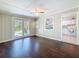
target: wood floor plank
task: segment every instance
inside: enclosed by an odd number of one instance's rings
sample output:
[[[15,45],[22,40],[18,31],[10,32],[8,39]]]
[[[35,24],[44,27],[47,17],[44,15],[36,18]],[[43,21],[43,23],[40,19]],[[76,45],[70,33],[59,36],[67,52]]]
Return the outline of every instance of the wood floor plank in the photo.
[[[0,43],[0,58],[78,58],[79,56],[79,46],[74,45],[62,42],[48,39],[40,37],[26,37],[28,38],[23,38],[22,40],[22,38],[18,40],[10,41],[11,42]]]

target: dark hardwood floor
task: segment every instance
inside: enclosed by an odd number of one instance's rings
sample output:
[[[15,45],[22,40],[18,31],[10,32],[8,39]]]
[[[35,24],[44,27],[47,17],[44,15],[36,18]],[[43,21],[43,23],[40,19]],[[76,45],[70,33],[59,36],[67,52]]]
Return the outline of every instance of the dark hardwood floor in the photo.
[[[17,40],[4,43],[1,43],[0,46],[0,57],[3,58],[71,58],[69,57],[74,58],[72,57],[76,58],[79,57],[79,46],[74,45],[65,43],[63,42],[61,42],[53,40],[43,38],[39,37],[27,37],[29,38],[25,38]]]

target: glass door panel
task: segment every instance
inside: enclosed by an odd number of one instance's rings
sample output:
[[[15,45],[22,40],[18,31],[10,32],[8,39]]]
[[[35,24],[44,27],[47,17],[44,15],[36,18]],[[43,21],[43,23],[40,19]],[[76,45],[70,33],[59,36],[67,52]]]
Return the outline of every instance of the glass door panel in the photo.
[[[22,20],[15,20],[15,37],[19,37],[23,36],[23,25]]]
[[[28,36],[29,34],[29,22],[28,21],[24,21],[24,36]]]

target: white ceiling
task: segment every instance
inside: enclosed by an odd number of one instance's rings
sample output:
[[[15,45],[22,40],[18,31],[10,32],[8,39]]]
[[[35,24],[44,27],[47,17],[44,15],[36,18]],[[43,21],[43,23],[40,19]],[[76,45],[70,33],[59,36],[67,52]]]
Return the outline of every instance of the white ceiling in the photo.
[[[0,0],[0,9],[1,13],[5,13],[3,12],[8,13],[10,13],[23,15],[32,16],[37,16],[35,14],[31,12],[32,8],[34,7],[33,2],[34,4],[33,0]]]
[[[52,13],[55,12],[59,12],[59,11],[71,8],[78,7],[79,5],[79,0],[0,0],[0,11],[2,12],[6,12],[18,14],[22,15],[31,16],[35,16],[37,15],[32,12],[33,8],[40,7],[42,7],[48,10],[45,12],[49,12],[52,11]]]
[[[52,13],[57,12],[59,12],[63,10],[74,8],[79,6],[79,0],[37,0],[37,4],[39,7],[39,5],[43,6],[43,7],[48,9],[47,12],[51,12],[52,10]]]

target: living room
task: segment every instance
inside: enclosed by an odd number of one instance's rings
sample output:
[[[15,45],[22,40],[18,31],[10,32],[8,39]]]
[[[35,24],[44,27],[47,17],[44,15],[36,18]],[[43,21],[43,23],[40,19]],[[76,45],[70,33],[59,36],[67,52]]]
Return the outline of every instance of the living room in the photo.
[[[0,58],[78,58],[79,56],[79,0],[0,0],[0,48],[1,46],[0,53]]]

